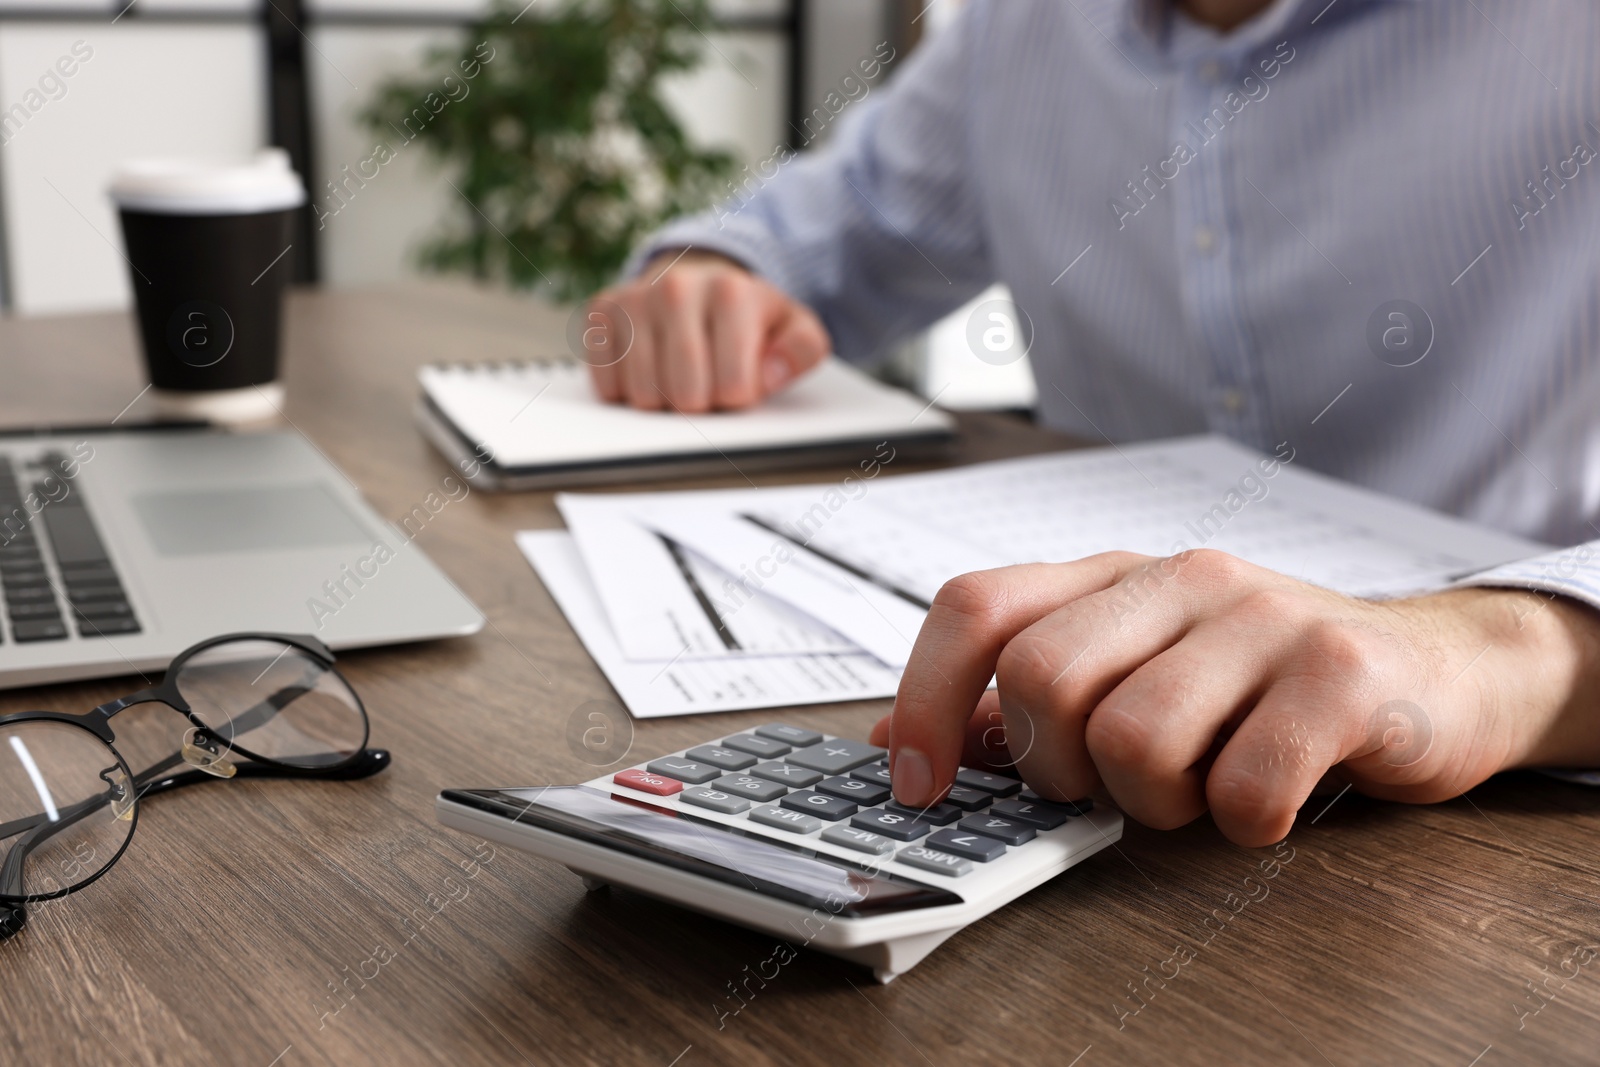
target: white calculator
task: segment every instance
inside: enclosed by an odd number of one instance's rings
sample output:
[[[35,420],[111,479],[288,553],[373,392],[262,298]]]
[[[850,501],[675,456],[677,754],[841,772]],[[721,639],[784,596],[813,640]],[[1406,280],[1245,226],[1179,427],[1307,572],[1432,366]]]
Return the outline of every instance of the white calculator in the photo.
[[[892,801],[885,749],[787,724],[769,724],[573,786],[444,790],[435,804],[442,823],[560,862],[581,875],[592,890],[614,883],[865,965],[884,983],[907,971],[953,933],[1120,839],[1122,814],[1086,799],[1069,805],[1044,801],[1011,776],[963,768],[945,800],[927,809],[904,808]]]

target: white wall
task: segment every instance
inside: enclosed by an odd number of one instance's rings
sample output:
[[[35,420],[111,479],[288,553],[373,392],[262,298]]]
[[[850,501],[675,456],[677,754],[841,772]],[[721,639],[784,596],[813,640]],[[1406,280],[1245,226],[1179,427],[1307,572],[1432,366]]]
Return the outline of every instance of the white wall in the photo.
[[[119,225],[105,190],[116,161],[133,156],[207,155],[243,156],[263,144],[265,125],[263,51],[257,30],[241,26],[141,25],[127,18],[117,24],[28,22],[0,25],[0,110],[26,103],[41,78],[78,42],[93,53],[65,82],[65,95],[45,101],[0,149],[0,195],[4,195],[9,284],[14,309],[28,314],[123,306],[129,299],[128,267],[122,257]]]

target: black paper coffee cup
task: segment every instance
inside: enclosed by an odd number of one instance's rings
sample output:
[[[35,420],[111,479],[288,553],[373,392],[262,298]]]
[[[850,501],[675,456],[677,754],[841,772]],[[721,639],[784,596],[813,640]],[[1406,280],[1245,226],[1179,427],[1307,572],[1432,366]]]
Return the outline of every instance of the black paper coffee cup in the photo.
[[[305,201],[305,191],[282,150],[268,149],[246,164],[229,166],[182,162],[135,163],[124,166],[114,178],[110,192],[119,209],[152,397],[161,413],[201,417],[221,422],[245,422],[273,416],[283,395],[278,383],[282,301],[291,272],[294,213]]]

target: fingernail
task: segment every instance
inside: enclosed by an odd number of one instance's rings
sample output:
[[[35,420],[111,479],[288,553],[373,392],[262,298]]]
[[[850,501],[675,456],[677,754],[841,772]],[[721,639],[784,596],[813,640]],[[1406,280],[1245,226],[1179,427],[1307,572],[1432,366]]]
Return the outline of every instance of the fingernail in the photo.
[[[927,756],[915,748],[903,747],[897,751],[891,772],[892,789],[895,796],[901,803],[920,804],[932,793],[932,777],[931,766]]]
[[[790,380],[790,371],[788,362],[778,357],[769,357],[763,362],[762,375],[764,389],[769,394],[779,390]]]

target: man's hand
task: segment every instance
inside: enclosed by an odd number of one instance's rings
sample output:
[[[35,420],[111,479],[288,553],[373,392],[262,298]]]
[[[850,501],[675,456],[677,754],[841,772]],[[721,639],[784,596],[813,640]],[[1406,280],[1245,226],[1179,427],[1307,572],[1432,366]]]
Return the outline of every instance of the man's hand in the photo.
[[[889,745],[895,798],[914,807],[930,805],[947,791],[959,763],[1013,765],[1042,797],[1068,801],[1104,789],[1131,817],[1156,828],[1177,828],[1209,809],[1222,832],[1244,846],[1262,846],[1285,838],[1306,798],[1326,775],[1376,797],[1415,802],[1447,800],[1503,769],[1536,766],[1600,766],[1600,616],[1576,602],[1517,590],[1461,589],[1408,600],[1376,602],[1347,598],[1208,549],[1163,559],[1114,552],[1067,564],[1026,565],[964,575],[943,586],[916,641],[893,711],[873,732],[874,743]],[[984,693],[992,675],[999,692]]]
[[[824,326],[810,310],[722,255],[692,252],[664,254],[651,261],[638,277],[594,296],[585,314],[592,327],[583,333],[594,386],[601,399],[644,409],[674,409],[686,413],[750,407],[784,388],[827,356],[832,345]]]

